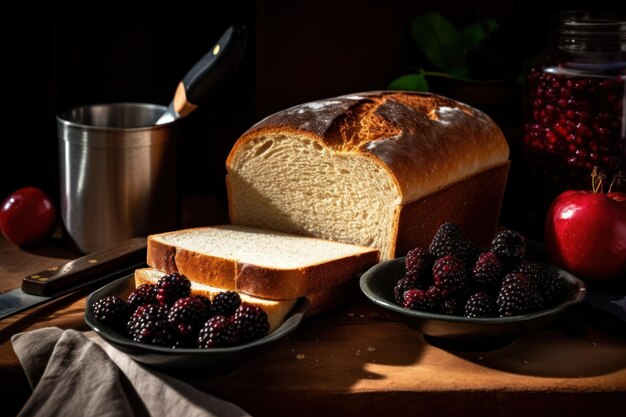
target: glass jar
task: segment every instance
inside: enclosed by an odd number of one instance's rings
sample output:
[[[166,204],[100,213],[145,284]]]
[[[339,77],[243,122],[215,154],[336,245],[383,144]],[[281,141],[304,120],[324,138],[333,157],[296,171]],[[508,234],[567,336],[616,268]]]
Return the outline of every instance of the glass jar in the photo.
[[[565,12],[557,16],[553,23],[552,46],[537,59],[527,76],[527,99],[522,147],[525,160],[535,192],[541,191],[540,197],[535,193],[542,223],[548,206],[557,194],[567,189],[590,189],[592,169],[597,166],[610,177],[620,171],[626,172],[626,110],[624,106],[626,71],[626,16],[622,15],[587,12]]]

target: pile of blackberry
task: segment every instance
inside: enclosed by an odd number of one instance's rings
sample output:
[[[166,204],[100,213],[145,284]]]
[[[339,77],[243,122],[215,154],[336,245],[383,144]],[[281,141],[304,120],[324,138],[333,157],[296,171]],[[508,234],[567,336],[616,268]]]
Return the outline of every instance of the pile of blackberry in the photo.
[[[96,318],[102,323],[138,342],[176,348],[196,348],[226,347],[248,342],[267,335],[269,330],[269,322],[266,314],[261,308],[242,302],[238,293],[231,291],[225,291],[216,295],[211,302],[207,297],[190,294],[191,282],[183,275],[174,273],[163,276],[156,284],[143,284],[130,293],[126,301],[114,296],[109,296],[97,301],[93,307]]]
[[[564,283],[555,269],[547,265],[525,260],[526,244],[524,236],[513,230],[503,230],[496,235],[488,249],[482,253],[468,240],[462,236],[458,227],[450,223],[443,223],[427,249],[418,247],[408,252],[406,259],[406,274],[394,286],[394,295],[397,303],[407,309],[443,314],[471,317],[505,317],[524,314],[546,309],[560,302],[565,293]]]

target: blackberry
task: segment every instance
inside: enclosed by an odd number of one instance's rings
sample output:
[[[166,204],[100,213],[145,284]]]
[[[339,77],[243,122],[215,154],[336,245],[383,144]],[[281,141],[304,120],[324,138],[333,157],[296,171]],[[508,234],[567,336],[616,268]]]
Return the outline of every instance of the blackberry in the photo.
[[[197,344],[198,348],[225,347],[235,345],[239,339],[237,329],[232,318],[218,315],[211,318],[204,324],[199,333]]]
[[[176,273],[172,273],[161,277],[157,283],[159,290],[156,298],[159,304],[164,305],[172,305],[177,299],[189,296],[191,284],[189,280],[183,275]]]
[[[519,272],[525,275],[530,274],[533,269],[537,266],[535,263],[524,259],[517,263],[514,267],[511,272]]]
[[[437,258],[440,258],[448,255],[452,255],[464,261],[467,267],[470,268],[476,260],[478,255],[478,251],[470,241],[462,237],[458,226],[451,223],[444,223],[439,228],[429,247],[429,252]]]
[[[205,296],[199,295],[195,295],[196,298],[203,302],[203,303],[206,307],[208,312],[210,313],[212,310],[212,304],[209,298]]]
[[[244,303],[238,307],[233,318],[236,327],[239,333],[240,341],[243,343],[257,339],[268,334],[269,330],[269,324],[267,314],[259,307]]]
[[[429,252],[437,258],[452,254],[454,253],[458,242],[461,238],[460,230],[457,225],[447,222],[441,225],[432,240],[429,246]]]
[[[156,299],[159,289],[156,285],[152,284],[142,284],[130,293],[127,299],[128,304],[130,305],[133,311],[137,309],[136,308],[146,304],[154,304],[158,303],[157,299]]]
[[[93,307],[95,316],[101,323],[120,331],[124,331],[126,322],[128,321],[131,311],[128,304],[116,296],[109,296],[97,301]]]
[[[163,346],[173,346],[175,341],[175,333],[167,318],[167,308],[161,305],[149,304],[140,307],[134,312],[129,321],[127,326],[129,335],[134,341]]]
[[[528,278],[531,287],[541,294],[543,301],[543,307],[548,307],[556,304],[563,296],[564,289],[563,282],[555,269],[550,266],[532,262],[522,261],[516,266],[515,271],[524,273]]]
[[[544,307],[554,306],[562,300],[566,291],[563,279],[561,279],[557,271],[549,265],[542,265],[541,268],[543,270],[542,279],[536,284],[543,298]],[[535,285],[532,278],[531,280],[531,285]]]
[[[213,299],[211,308],[214,315],[232,316],[241,304],[241,299],[238,293],[233,291],[225,291],[217,294]]]
[[[426,290],[427,294],[435,301],[433,302],[439,303],[444,300],[450,297],[450,292],[446,290],[444,290],[434,285],[433,285]]]
[[[479,252],[471,242],[467,239],[462,239],[457,242],[455,250],[456,251],[452,254],[458,257],[464,261],[468,269],[472,267],[478,258]]]
[[[491,244],[491,250],[504,264],[509,269],[524,258],[526,251],[526,244],[524,236],[518,232],[510,230],[503,230],[496,235]]]
[[[427,291],[419,289],[410,289],[404,293],[403,307],[407,309],[419,311],[431,312],[435,312],[437,309],[437,304],[431,295]]]
[[[444,300],[441,304],[441,309],[444,314],[460,316],[463,315],[465,302],[465,297],[456,297],[456,296]]]
[[[464,288],[467,284],[465,266],[463,261],[452,255],[448,255],[436,260],[433,267],[433,275],[434,285],[453,294]]]
[[[422,285],[422,289],[430,279],[431,272],[434,261],[434,257],[425,249],[420,247],[416,247],[408,252],[405,259],[406,274],[416,279],[418,283]]]
[[[544,298],[541,293],[541,292],[531,287],[528,304],[529,308],[528,312],[533,312],[542,310],[546,308]]]
[[[483,252],[478,258],[472,269],[471,275],[474,283],[477,287],[487,290],[493,290],[497,291],[501,284],[502,278],[504,274],[504,269],[502,263],[496,255],[492,252]]]
[[[207,319],[209,315],[209,311],[203,301],[197,297],[191,297],[179,298],[170,309],[167,318],[173,329],[181,346],[187,345],[191,347],[197,338],[200,329]]]
[[[464,315],[467,317],[477,318],[482,317],[494,317],[496,314],[496,304],[493,298],[486,291],[478,291],[471,295],[466,302],[464,306]]]
[[[523,273],[517,272],[512,272],[505,277],[501,288],[496,299],[499,315],[503,317],[524,314],[539,309],[542,302],[540,294],[530,286],[529,280]]]
[[[405,292],[411,289],[418,288],[418,282],[413,278],[409,276],[405,276],[399,280],[394,287],[393,292],[394,290],[394,297],[397,303],[401,305],[403,304],[404,296]]]
[[[413,282],[414,288],[426,289],[433,284],[432,277],[432,263],[431,268],[427,274],[419,275],[414,271],[409,271],[404,275],[406,279]]]

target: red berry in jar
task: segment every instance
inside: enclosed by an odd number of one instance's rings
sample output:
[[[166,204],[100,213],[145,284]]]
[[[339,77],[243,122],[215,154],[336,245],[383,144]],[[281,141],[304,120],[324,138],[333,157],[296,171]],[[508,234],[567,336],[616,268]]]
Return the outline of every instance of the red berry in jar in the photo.
[[[623,104],[626,93],[626,54],[623,50],[623,43],[626,38],[626,16],[617,14],[603,14],[595,12],[567,12],[556,16],[554,28],[554,45],[535,61],[527,77],[525,118],[522,148],[526,169],[527,189],[534,192],[526,197],[532,203],[527,216],[542,224],[550,204],[556,196],[568,189],[584,189],[587,185],[589,176],[595,165],[612,177],[620,171],[626,172],[626,109]]]
[[[596,164],[608,172],[616,172],[624,168],[625,137],[621,125],[625,122],[623,104],[624,80],[618,77],[606,78],[572,73],[564,70],[562,65],[548,68],[533,69],[529,77],[530,115],[526,122],[523,143],[526,157],[538,174],[549,182],[558,177],[558,182],[553,186],[564,188],[580,188],[586,183],[591,168]],[[555,91],[567,90],[569,98],[567,105],[560,103]],[[549,113],[555,120],[540,116]],[[613,100],[614,95],[623,98]]]

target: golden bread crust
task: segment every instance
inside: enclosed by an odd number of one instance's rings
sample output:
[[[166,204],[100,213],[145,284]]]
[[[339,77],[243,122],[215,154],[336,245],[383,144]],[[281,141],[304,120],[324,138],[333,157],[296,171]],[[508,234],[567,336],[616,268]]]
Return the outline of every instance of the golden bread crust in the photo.
[[[400,204],[407,204],[478,173],[506,163],[509,156],[509,148],[501,130],[488,116],[474,108],[447,98],[427,93],[376,91],[342,96],[299,105],[268,116],[253,126],[235,143],[226,162],[227,171],[232,169],[234,157],[245,142],[269,135],[286,135],[296,133],[300,136],[305,135],[338,153],[356,153],[376,161],[392,177],[400,192]]]

